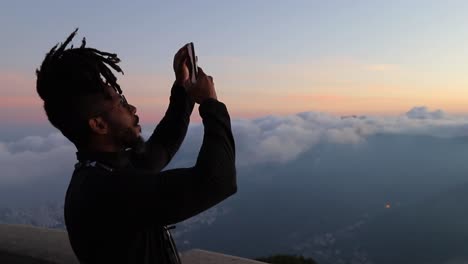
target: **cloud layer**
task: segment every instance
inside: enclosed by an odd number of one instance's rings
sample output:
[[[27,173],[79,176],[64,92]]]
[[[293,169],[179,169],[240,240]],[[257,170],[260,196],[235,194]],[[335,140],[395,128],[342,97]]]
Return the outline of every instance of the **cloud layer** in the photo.
[[[253,120],[233,120],[233,128],[239,151],[239,165],[246,165],[261,162],[286,162],[292,160],[305,151],[309,150],[319,143],[346,144],[358,144],[364,142],[368,136],[384,133],[415,134],[443,137],[458,137],[468,135],[468,117],[451,116],[440,110],[431,111],[425,107],[415,107],[403,115],[395,117],[363,116],[344,116],[340,117],[318,112],[305,112],[282,117],[270,116]]]
[[[0,179],[0,185],[9,184],[27,184],[35,181],[46,180],[62,175],[67,179],[71,176],[72,168],[75,156],[75,151],[74,146],[70,143],[59,133],[53,133],[46,137],[33,136],[29,136],[15,142],[0,142],[0,167],[2,170],[2,176]]]
[[[468,136],[468,117],[462,116],[452,116],[440,110],[432,111],[424,107],[415,107],[403,115],[395,117],[363,116],[337,116],[316,112],[305,112],[287,116],[268,116],[256,119],[240,119],[231,121],[236,142],[237,156],[237,166],[245,166],[268,162],[278,162],[283,163],[293,160],[301,154],[320,143],[339,144],[359,144],[365,142],[369,136],[381,133],[388,133],[426,135],[441,137],[453,137]],[[13,142],[0,142],[0,166],[2,173],[0,180],[0,185],[21,184],[61,177],[68,180],[71,175],[76,158],[75,153],[76,149],[59,133],[52,133],[46,137],[34,136],[29,136]],[[189,166],[195,162],[202,140],[203,128],[201,124],[190,125],[186,140],[170,167]],[[153,128],[144,130],[143,135],[147,139]]]

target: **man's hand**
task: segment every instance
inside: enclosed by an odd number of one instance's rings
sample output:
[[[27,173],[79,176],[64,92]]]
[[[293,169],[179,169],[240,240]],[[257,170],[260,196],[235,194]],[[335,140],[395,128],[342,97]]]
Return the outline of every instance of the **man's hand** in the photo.
[[[175,55],[174,57],[173,66],[176,78],[176,84],[182,86],[187,90],[191,85],[190,79],[190,75],[188,65],[188,60],[189,58],[186,46],[185,44]]]
[[[213,81],[213,79],[211,76],[207,76],[199,66],[198,68],[198,75],[197,82],[193,85],[189,87],[188,92],[188,93],[196,103],[200,104],[205,100],[209,98],[217,99],[217,97]]]

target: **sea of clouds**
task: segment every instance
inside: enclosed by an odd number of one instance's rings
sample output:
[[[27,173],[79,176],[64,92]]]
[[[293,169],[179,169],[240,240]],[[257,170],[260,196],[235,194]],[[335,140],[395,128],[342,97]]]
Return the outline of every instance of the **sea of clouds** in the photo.
[[[317,112],[306,112],[285,116],[267,116],[255,119],[232,119],[232,128],[236,143],[236,150],[237,166],[242,167],[267,162],[277,162],[284,163],[295,159],[299,155],[320,143],[347,144],[359,144],[365,142],[369,136],[377,134],[402,134],[425,135],[440,137],[459,137],[468,136],[468,116],[460,116],[450,115],[440,110],[432,111],[425,107],[416,107],[399,116],[338,116]],[[52,177],[56,178],[61,175],[69,179],[73,170],[73,166],[76,161],[76,148],[57,131],[46,136],[28,136],[15,141],[0,142],[0,166],[2,173],[0,180],[0,185],[23,184]],[[202,141],[203,133],[203,128],[201,124],[192,124],[190,128],[185,141],[172,164],[189,164],[194,162]],[[143,137],[148,138],[153,129],[149,128],[143,130]]]

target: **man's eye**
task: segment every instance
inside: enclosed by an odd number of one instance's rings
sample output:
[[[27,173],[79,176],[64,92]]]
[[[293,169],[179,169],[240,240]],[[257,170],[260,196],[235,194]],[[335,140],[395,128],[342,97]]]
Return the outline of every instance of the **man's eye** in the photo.
[[[122,94],[120,97],[120,104],[125,107],[129,104],[128,103],[126,99]]]

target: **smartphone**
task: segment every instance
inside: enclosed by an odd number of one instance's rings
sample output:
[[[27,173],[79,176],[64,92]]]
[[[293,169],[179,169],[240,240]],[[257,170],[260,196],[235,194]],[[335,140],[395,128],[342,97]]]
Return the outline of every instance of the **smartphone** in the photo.
[[[191,42],[186,45],[188,50],[189,60],[190,66],[189,64],[190,79],[193,85],[196,82],[198,75],[197,56],[195,55],[195,51],[193,42]]]

